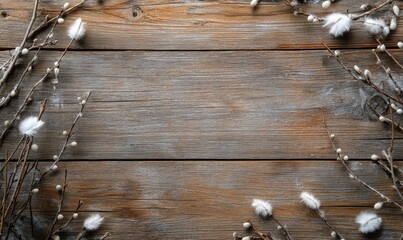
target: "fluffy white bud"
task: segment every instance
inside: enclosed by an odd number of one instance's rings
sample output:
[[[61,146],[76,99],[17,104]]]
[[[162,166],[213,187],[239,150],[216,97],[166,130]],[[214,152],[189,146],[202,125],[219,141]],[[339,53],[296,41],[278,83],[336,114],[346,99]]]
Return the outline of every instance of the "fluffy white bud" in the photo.
[[[331,1],[327,0],[328,1],[324,1],[322,4],[322,8],[325,9],[329,8],[331,5]]]
[[[250,6],[253,7],[257,6],[258,2],[258,0],[253,0],[250,2]]]
[[[392,9],[393,9],[393,13],[397,16],[399,15],[400,10],[398,6],[396,5],[394,5]]]
[[[354,70],[359,74],[363,73],[362,72],[360,68],[356,65],[354,65]]]
[[[37,144],[32,144],[31,148],[33,151],[37,151],[39,147],[38,146]]]
[[[252,225],[248,222],[244,222],[243,225],[244,230],[245,229],[249,229],[251,226]]]
[[[68,2],[64,3],[63,8],[63,10],[67,10],[69,8],[70,4],[71,3]]]
[[[29,53],[29,50],[27,48],[23,48],[23,50],[21,52],[22,55],[25,55]]]
[[[391,29],[389,30],[395,30],[397,27],[397,21],[396,17],[393,17],[391,20],[389,28]]]
[[[383,204],[383,202],[378,202],[374,205],[374,209],[378,210],[382,208]]]
[[[63,24],[64,23],[64,19],[62,18],[58,18],[57,22],[60,24]]]

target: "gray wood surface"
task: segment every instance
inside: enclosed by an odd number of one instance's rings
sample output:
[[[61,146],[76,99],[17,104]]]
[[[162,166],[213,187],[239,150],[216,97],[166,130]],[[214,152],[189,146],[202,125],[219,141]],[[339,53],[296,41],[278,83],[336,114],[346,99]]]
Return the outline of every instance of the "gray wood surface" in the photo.
[[[234,231],[246,236],[241,224],[250,218],[262,231],[270,231],[279,236],[273,221],[265,221],[256,217],[250,205],[253,198],[262,198],[273,202],[275,216],[286,225],[294,239],[331,239],[329,230],[318,217],[300,204],[298,196],[301,191],[310,191],[321,200],[330,223],[349,239],[400,239],[403,233],[402,212],[393,206],[386,206],[377,212],[383,219],[383,230],[373,235],[360,235],[353,220],[360,211],[371,211],[379,198],[350,178],[340,163],[336,162],[326,131],[322,124],[322,110],[337,143],[352,160],[348,163],[357,175],[391,198],[398,199],[386,174],[375,164],[368,160],[373,153],[378,154],[390,144],[391,129],[370,116],[364,107],[374,92],[351,78],[320,45],[321,37],[330,47],[342,49],[341,59],[350,67],[356,64],[363,68],[369,68],[378,82],[387,79],[370,51],[378,44],[362,28],[360,23],[354,24],[352,32],[342,39],[331,38],[320,23],[308,23],[304,17],[295,17],[281,1],[263,1],[260,7],[252,11],[247,0],[223,0],[211,1],[183,0],[105,0],[101,6],[95,1],[87,1],[84,8],[67,17],[65,23],[56,29],[55,36],[59,43],[41,52],[40,62],[26,80],[18,95],[6,109],[0,109],[0,123],[10,119],[30,88],[57,58],[68,41],[65,30],[79,16],[87,23],[87,34],[84,40],[74,44],[61,64],[58,84],[53,88],[52,77],[35,91],[33,104],[28,107],[22,117],[37,113],[40,100],[49,99],[43,120],[47,123],[34,140],[40,149],[30,156],[41,161],[41,168],[48,166],[53,155],[58,152],[63,142],[62,131],[69,128],[79,109],[76,99],[91,90],[92,95],[73,139],[78,142],[77,148],[68,148],[56,174],[49,176],[34,199],[33,208],[38,217],[36,239],[43,239],[41,233],[52,220],[58,201],[55,185],[62,183],[62,169],[69,169],[68,188],[64,216],[70,216],[80,198],[85,202],[78,220],[71,225],[61,239],[74,239],[85,217],[96,211],[106,217],[104,225],[90,239],[109,231],[112,239],[231,239]],[[23,36],[32,9],[32,0],[0,0],[0,62],[4,62]],[[403,61],[402,51],[396,48],[396,43],[403,40],[403,31],[401,26],[384,41],[399,62]],[[337,1],[329,11],[356,12],[364,1]],[[40,6],[41,16],[57,14],[63,1],[42,0]],[[11,149],[21,136],[14,127],[0,148],[0,159],[4,159],[5,150]],[[397,133],[394,154],[396,164],[401,167],[403,158],[402,135]],[[398,77],[403,73],[382,53],[385,64],[393,68]],[[310,4],[304,9],[308,12],[323,11],[319,5]],[[11,88],[15,82],[9,82],[0,92],[1,96]],[[24,61],[20,61],[14,75],[21,73]],[[403,24],[400,16],[398,26]],[[199,159],[221,159],[205,161]]]
[[[155,158],[222,158],[229,159],[240,158],[281,159],[335,159],[322,121],[322,108],[341,148],[353,159],[368,159],[374,153],[378,153],[389,144],[390,130],[379,122],[369,118],[364,109],[366,102],[374,93],[365,86],[351,79],[325,51],[246,51],[212,52],[187,51],[173,52],[146,51],[136,52],[80,52],[68,52],[62,65],[57,88],[53,90],[52,77],[40,88],[35,96],[38,101],[49,96],[49,105],[44,120],[47,126],[35,139],[42,150],[36,155],[42,159],[50,159],[60,146],[48,138],[62,139],[61,132],[67,129],[79,109],[75,99],[88,91],[93,91],[93,95],[74,139],[81,144],[78,150],[67,155],[68,159],[132,159]],[[374,70],[373,57],[368,51],[343,51],[347,64],[354,65],[353,60],[360,59]],[[25,84],[27,90],[60,53],[50,51],[42,58],[47,64],[37,66],[30,81]],[[3,122],[13,114],[22,97],[12,103],[1,118]],[[395,155],[401,156],[403,150],[399,134],[396,140]],[[15,143],[19,138],[18,134],[10,134],[8,143]],[[374,75],[384,78],[380,69],[375,67]],[[19,94],[24,97],[24,90]],[[38,108],[32,107],[33,112]]]

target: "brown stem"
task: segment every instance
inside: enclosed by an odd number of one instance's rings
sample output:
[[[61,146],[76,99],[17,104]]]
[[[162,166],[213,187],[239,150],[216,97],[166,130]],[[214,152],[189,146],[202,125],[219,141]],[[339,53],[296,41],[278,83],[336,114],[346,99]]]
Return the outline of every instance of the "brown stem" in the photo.
[[[373,13],[377,11],[386,5],[391,3],[395,0],[386,0],[386,1],[379,5],[374,7],[371,9],[365,12],[358,15],[353,16],[352,19],[352,20],[356,20],[361,18],[366,17]]]
[[[66,223],[52,233],[52,235],[56,234],[60,232],[70,224],[75,218],[72,216]],[[82,205],[83,205],[83,203],[80,199],[78,203],[78,204],[74,212],[75,213],[77,213]]]
[[[373,52],[377,60],[377,64],[378,62],[388,76],[389,78],[393,83],[398,94],[400,95],[403,91],[400,86],[396,81],[393,76],[390,70],[390,68],[387,68],[382,62],[382,61],[377,53],[375,49],[374,48]]]
[[[255,226],[251,221],[247,221],[249,224],[250,222],[251,228],[254,232],[257,235],[264,240],[273,240],[273,238],[272,238],[270,233],[266,234],[264,234],[258,230]]]
[[[307,17],[311,15],[312,14],[309,14],[305,12],[300,8],[293,3],[289,0],[283,0],[283,1],[287,6],[291,7],[294,11],[295,12],[299,15],[305,16]],[[316,19],[318,19],[318,21],[324,21],[324,19],[319,17],[317,17],[315,16]]]
[[[396,58],[392,55],[388,49],[385,49],[385,51],[390,58],[402,69],[403,69],[403,67]],[[382,43],[377,37],[376,40],[379,44],[383,44]]]
[[[274,216],[275,215],[272,215],[272,219],[280,226],[284,234],[288,240],[292,240],[292,239],[287,229],[287,228],[280,223],[281,222],[277,220]]]
[[[37,45],[38,48],[35,53],[31,60],[28,64],[20,77],[19,81],[17,82],[13,88],[13,91],[17,92],[19,88],[27,73],[29,72],[37,58],[44,45],[45,47],[47,43],[50,38],[51,34],[52,35],[57,24],[57,21],[55,21],[51,29],[41,44]],[[0,108],[6,106],[11,100],[12,99],[11,92],[6,96],[4,97],[0,100]],[[63,13],[63,9],[59,14],[58,16],[59,16]]]
[[[39,0],[35,0],[34,5],[32,16],[30,22],[26,31],[23,39],[19,47],[20,49],[14,53],[13,57],[7,69],[4,73],[4,74],[0,80],[0,89],[8,78],[14,67],[21,54],[21,51],[23,47],[24,47],[32,28],[35,21],[37,15],[36,14],[39,2]]]
[[[31,39],[45,28],[51,23],[55,21],[60,17],[63,17],[68,14],[80,7],[85,1],[86,0],[82,0],[81,2],[63,12],[59,17],[59,15],[50,19],[46,16],[45,20],[36,28],[29,34],[28,38]]]
[[[328,51],[332,56],[334,56],[337,61],[342,67],[344,69],[356,80],[365,84],[371,87],[376,91],[382,95],[383,95],[389,99],[393,100],[403,105],[403,101],[393,96],[379,88],[379,87],[370,80],[365,80],[362,78],[360,78],[353,73],[340,59],[338,56],[337,58],[335,54],[322,40],[321,43]]]
[[[107,239],[110,235],[109,231],[108,233],[107,231],[103,236],[99,238],[99,240],[103,240]]]
[[[67,170],[65,170],[64,184],[63,185],[61,198],[59,203],[57,211],[52,224],[48,232],[46,239],[47,240],[51,239],[52,234],[55,226],[59,220],[58,219],[59,214],[61,213],[65,197],[65,192],[68,184],[67,183]]]
[[[318,210],[318,214],[321,219],[331,230],[335,232],[340,239],[342,239],[346,240],[346,238],[345,238],[331,225],[330,225],[326,219],[320,211],[322,210]]]
[[[331,136],[330,131],[326,123],[325,118],[323,113],[323,125],[325,126],[327,133],[332,145],[334,151],[336,152],[337,156],[337,160],[342,163],[343,166],[347,171],[353,179],[354,179],[362,185],[375,193],[387,202],[393,204],[403,210],[403,206],[399,204],[393,200],[383,194],[376,189],[365,182],[356,176],[356,175],[346,163],[342,158],[340,153],[337,153],[336,147],[333,139]]]

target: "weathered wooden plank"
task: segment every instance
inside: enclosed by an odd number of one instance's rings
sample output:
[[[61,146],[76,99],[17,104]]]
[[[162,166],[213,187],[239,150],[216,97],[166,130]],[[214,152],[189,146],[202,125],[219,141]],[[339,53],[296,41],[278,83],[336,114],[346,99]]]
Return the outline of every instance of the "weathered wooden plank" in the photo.
[[[295,17],[292,12],[282,1],[268,2],[263,1],[261,6],[253,11],[249,6],[249,1],[172,1],[132,1],[115,0],[105,1],[103,5],[98,5],[94,2],[87,2],[84,10],[74,13],[61,28],[56,31],[55,38],[59,40],[59,49],[69,41],[64,36],[68,25],[77,17],[82,17],[87,23],[88,33],[84,41],[72,47],[80,49],[117,49],[202,50],[243,49],[314,49],[323,48],[320,44],[321,37],[332,46],[343,48],[352,48],[373,47],[377,45],[373,38],[363,28],[361,22],[355,23],[350,34],[343,39],[334,39],[322,27],[322,23],[308,23],[304,17]],[[14,48],[21,40],[31,13],[32,1],[18,1],[0,0],[1,17],[0,24],[1,33],[0,48]],[[328,11],[352,12],[359,11],[360,5],[364,2],[368,5],[369,1],[339,1]],[[55,15],[59,10],[64,1],[41,1],[42,15],[50,14]],[[403,28],[397,28],[386,41],[389,46],[396,47],[396,43],[403,38]],[[315,13],[325,11],[317,4],[308,4],[306,11]],[[400,17],[397,25],[402,25],[403,21]]]
[[[44,97],[49,98],[48,110],[44,117],[47,125],[35,139],[41,148],[36,157],[48,159],[59,150],[62,139],[61,132],[69,126],[78,110],[75,99],[89,90],[94,92],[74,140],[82,143],[79,149],[66,154],[67,159],[200,158],[224,158],[228,159],[247,158],[282,159],[335,159],[322,122],[322,107],[332,131],[336,133],[339,145],[351,158],[366,159],[374,153],[378,153],[389,145],[390,133],[387,126],[368,118],[367,112],[363,110],[366,101],[373,93],[350,78],[325,51],[278,52],[266,51],[205,52],[69,52],[61,66],[58,88],[54,91],[50,81],[38,89],[36,107]],[[368,66],[379,79],[385,79],[384,74],[375,65],[373,57],[369,51],[347,51],[342,53],[347,65],[353,64],[360,58],[362,68]],[[0,115],[1,122],[9,119],[27,91],[48,65],[38,65],[16,101]],[[401,159],[403,155],[400,133],[396,138],[395,159]],[[43,62],[51,65],[60,53],[48,52],[42,56]],[[19,136],[16,132],[9,135],[10,142],[15,142]],[[2,147],[3,151],[12,146],[7,143]],[[27,109],[32,113],[36,108]]]
[[[339,162],[331,161],[211,161],[165,161],[159,162],[104,161],[100,162],[65,162],[59,164],[60,171],[65,168],[69,170],[69,183],[64,214],[69,216],[79,198],[85,202],[82,216],[87,216],[89,212],[100,212],[106,217],[105,222],[99,233],[110,231],[113,239],[231,239],[232,231],[243,232],[241,223],[249,219],[255,222],[260,229],[275,232],[276,225],[271,221],[260,220],[254,214],[250,204],[253,198],[261,198],[271,201],[274,207],[274,213],[288,228],[294,239],[330,239],[330,231],[318,218],[315,214],[301,205],[298,196],[301,191],[310,191],[321,200],[329,222],[339,229],[348,239],[374,239],[359,234],[355,222],[355,215],[362,211],[372,211],[374,203],[380,200],[377,196],[349,178]],[[46,179],[33,203],[35,211],[39,209],[42,221],[46,223],[54,215],[49,213],[56,208],[58,200],[54,186],[62,181],[63,175],[62,171]],[[367,182],[391,197],[397,197],[390,185],[390,180],[375,163],[354,161],[349,163],[356,173]],[[393,207],[385,207],[377,212],[383,219],[383,231],[376,235],[376,239],[398,239],[403,232],[403,226],[400,211]],[[80,217],[78,223],[71,225],[70,231],[78,232],[84,218]]]

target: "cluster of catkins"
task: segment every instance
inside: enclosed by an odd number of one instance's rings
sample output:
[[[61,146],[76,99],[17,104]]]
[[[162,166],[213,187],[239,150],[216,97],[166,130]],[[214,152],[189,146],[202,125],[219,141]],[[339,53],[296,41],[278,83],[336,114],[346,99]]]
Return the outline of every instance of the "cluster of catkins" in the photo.
[[[384,38],[388,36],[391,30],[395,30],[397,27],[397,17],[399,16],[400,10],[397,5],[393,5],[391,11],[393,13],[389,23],[386,23],[384,19],[378,18],[374,18],[367,16],[367,14],[362,15],[358,14],[332,13],[324,17],[325,18],[318,17],[312,14],[307,17],[308,22],[318,22],[323,21],[325,22],[323,26],[329,28],[329,33],[335,37],[339,37],[350,31],[353,24],[353,20],[357,20],[364,16],[364,19],[362,25],[370,34],[378,36]],[[327,0],[322,2],[322,8],[326,9],[331,7],[333,0]],[[361,11],[366,11],[372,7],[364,4],[360,6]],[[250,4],[253,7],[257,6],[259,0],[252,0]],[[296,6],[300,1],[294,1],[290,3]],[[294,15],[298,15],[299,13],[297,10]]]
[[[368,234],[376,231],[380,229],[382,222],[382,218],[375,213],[370,211],[365,211],[357,214],[355,221],[358,225],[358,230],[363,234]],[[335,239],[346,240],[334,227],[329,224],[326,220],[325,212],[321,208],[321,202],[315,197],[310,193],[306,192],[302,192],[299,197],[300,197],[301,201],[305,206],[314,211],[317,211],[320,218],[331,228],[330,236]],[[253,199],[252,204],[256,214],[257,215],[265,219],[273,217],[273,208],[271,204],[267,201],[259,199]],[[241,237],[236,231],[233,234],[234,239],[248,240],[257,239],[252,236],[245,236]],[[243,227],[248,231],[253,226],[250,221],[243,223]],[[378,202],[374,207],[376,209],[380,209],[381,207]],[[278,225],[277,229],[282,230],[286,226],[282,226]]]

